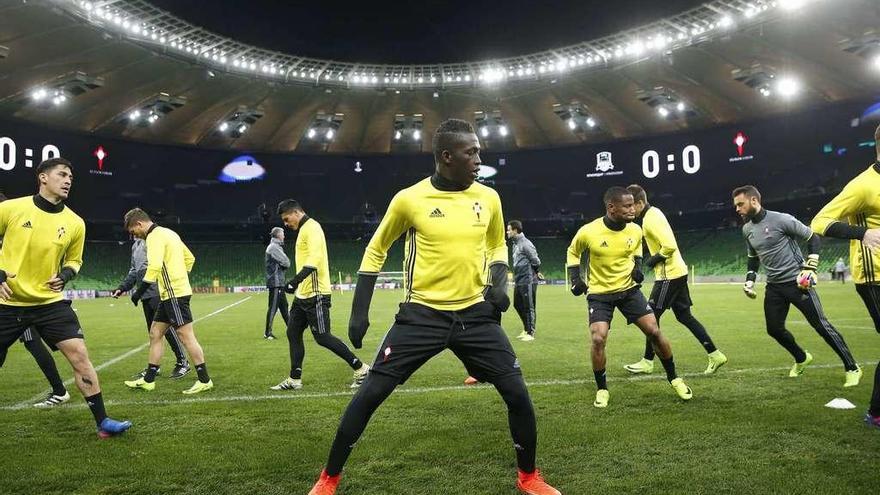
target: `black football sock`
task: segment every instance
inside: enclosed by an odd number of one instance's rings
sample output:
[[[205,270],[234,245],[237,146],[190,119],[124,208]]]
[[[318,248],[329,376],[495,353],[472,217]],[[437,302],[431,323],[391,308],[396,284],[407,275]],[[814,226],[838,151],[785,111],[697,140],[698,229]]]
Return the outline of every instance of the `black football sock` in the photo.
[[[206,366],[206,363],[196,364],[195,368],[197,372],[198,378],[201,383],[208,383],[210,380]]]
[[[677,376],[676,370],[674,362],[674,358],[670,355],[668,359],[659,358],[662,364],[667,375],[667,380],[671,382],[673,380],[678,377]]]
[[[93,415],[98,427],[107,416],[102,396],[100,392],[96,394],[85,398],[86,401]]]
[[[594,370],[594,377],[597,384],[597,388],[601,390],[603,389],[607,390],[607,378],[605,368],[600,370]]]
[[[149,363],[144,378],[147,383],[154,383],[155,379],[160,367],[158,364]]]

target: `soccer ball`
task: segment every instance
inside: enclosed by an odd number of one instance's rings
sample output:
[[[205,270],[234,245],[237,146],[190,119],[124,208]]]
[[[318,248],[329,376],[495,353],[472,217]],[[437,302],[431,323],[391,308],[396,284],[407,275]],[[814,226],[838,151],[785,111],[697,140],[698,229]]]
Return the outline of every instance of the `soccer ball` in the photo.
[[[815,272],[809,271],[802,271],[798,276],[796,280],[799,287],[804,290],[810,289],[816,285],[816,276]]]

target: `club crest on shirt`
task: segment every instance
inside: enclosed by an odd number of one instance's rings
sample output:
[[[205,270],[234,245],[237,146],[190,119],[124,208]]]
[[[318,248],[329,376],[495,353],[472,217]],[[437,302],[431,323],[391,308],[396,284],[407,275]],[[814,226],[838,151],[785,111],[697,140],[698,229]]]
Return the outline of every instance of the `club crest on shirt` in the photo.
[[[628,238],[627,241],[627,249],[633,248],[634,242],[632,238]]]
[[[476,216],[477,222],[481,222],[481,215],[482,207],[480,203],[479,202],[475,202],[473,206],[473,212],[474,210]]]
[[[63,227],[59,227],[57,233],[57,239],[61,239],[66,233],[66,231],[64,227],[62,226]]]

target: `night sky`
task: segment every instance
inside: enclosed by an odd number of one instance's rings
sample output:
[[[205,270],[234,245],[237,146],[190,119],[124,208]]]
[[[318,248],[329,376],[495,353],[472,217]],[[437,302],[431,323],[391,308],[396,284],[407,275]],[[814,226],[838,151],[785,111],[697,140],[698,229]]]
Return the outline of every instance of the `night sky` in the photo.
[[[593,39],[673,15],[703,3],[695,0],[616,0],[612,1],[526,0],[453,2],[433,0],[389,2],[362,1],[358,2],[255,0],[152,0],[153,4],[199,26],[246,43],[291,54],[353,62],[410,64],[473,61],[519,55]]]

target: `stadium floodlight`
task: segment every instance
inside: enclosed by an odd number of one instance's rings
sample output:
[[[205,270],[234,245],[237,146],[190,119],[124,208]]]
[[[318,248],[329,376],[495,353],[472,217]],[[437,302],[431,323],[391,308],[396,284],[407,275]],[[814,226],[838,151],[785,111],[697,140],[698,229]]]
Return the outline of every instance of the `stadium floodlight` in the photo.
[[[776,83],[776,89],[783,98],[793,98],[801,91],[802,87],[801,82],[793,76],[781,76]]]
[[[576,130],[578,126],[578,125],[573,118],[571,118],[567,120],[567,124],[570,130]]]
[[[687,118],[695,116],[699,113],[692,105],[688,105],[683,98],[673,91],[664,87],[656,87],[649,90],[638,90],[635,95],[638,99],[657,111],[662,118],[671,120],[681,118]]]
[[[265,114],[260,108],[250,108],[241,104],[223,118],[217,128],[221,135],[227,136],[236,139],[240,137],[246,132]]]
[[[418,150],[421,146],[420,142],[422,134],[424,115],[419,113],[410,115],[402,114],[396,114],[394,120],[393,128],[394,134],[394,140],[391,147],[395,150]]]
[[[48,94],[47,89],[40,87],[31,92],[31,98],[35,101],[39,102],[43,100]]]
[[[339,134],[340,128],[344,119],[344,114],[340,113],[326,114],[328,113],[320,112],[315,115],[306,131],[299,142],[298,149],[306,151],[326,151],[330,145]]]
[[[491,111],[478,111],[474,113],[474,121],[482,139],[486,142],[492,142],[493,140],[499,143],[505,143],[510,135],[510,128],[502,117],[500,110],[495,110]]]
[[[731,74],[735,80],[744,84],[750,88],[757,90],[763,97],[768,97],[773,93],[772,88],[774,85],[776,77],[776,71],[771,67],[756,63],[747,68],[738,68],[733,70]]]
[[[128,110],[126,116],[120,119],[125,121],[130,125],[136,125],[143,127],[154,124],[162,117],[183,106],[186,102],[186,98],[182,96],[172,96],[163,92],[155,95],[141,102],[133,108]],[[226,129],[219,129],[222,131]]]
[[[103,78],[97,77],[91,77],[81,72],[73,72],[68,74],[60,76],[53,80],[40,85],[29,92],[28,96],[24,99],[24,103],[30,102],[35,104],[41,108],[59,107],[71,99],[81,95],[89,91],[102,87],[104,83]]]

